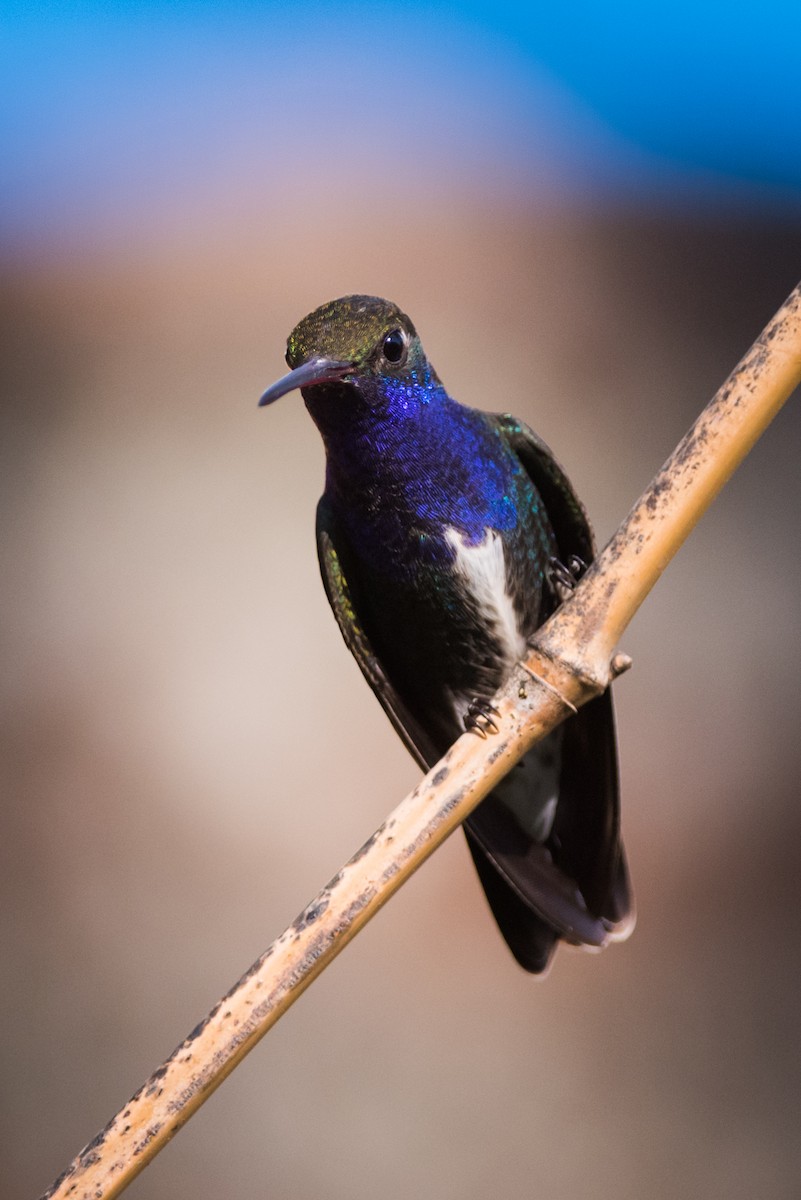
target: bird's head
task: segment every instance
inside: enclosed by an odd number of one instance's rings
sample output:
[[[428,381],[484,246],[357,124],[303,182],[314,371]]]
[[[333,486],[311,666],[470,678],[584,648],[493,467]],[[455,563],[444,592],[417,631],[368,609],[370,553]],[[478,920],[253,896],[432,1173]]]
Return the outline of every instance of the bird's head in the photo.
[[[258,404],[267,405],[294,389],[300,389],[307,403],[315,404],[318,399],[355,398],[355,392],[371,407],[398,386],[439,386],[439,381],[427,362],[418,336],[410,319],[393,303],[376,297],[353,295],[334,300],[316,309],[298,324],[288,338],[286,359],[291,371],[265,391]]]

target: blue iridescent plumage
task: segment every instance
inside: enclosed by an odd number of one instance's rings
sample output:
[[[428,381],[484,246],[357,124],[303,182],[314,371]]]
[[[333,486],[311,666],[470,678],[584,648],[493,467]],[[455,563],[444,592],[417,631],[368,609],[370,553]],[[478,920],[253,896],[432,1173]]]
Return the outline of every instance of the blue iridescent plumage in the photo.
[[[376,297],[350,296],[323,306],[299,323],[287,342],[290,373],[264,394],[264,404],[299,386],[326,447],[326,489],[318,507],[318,546],[324,585],[345,639],[399,733],[423,766],[434,763],[500,686],[529,639],[558,602],[549,573],[553,560],[593,556],[592,538],[583,509],[548,449],[520,422],[462,406],[448,395],[426,357],[411,320],[395,306]],[[629,931],[631,906],[625,861],[619,835],[616,755],[611,700],[608,695],[592,702],[564,727],[534,748],[465,823],[469,846],[496,919],[518,961],[531,972],[545,970],[557,940],[599,946]]]

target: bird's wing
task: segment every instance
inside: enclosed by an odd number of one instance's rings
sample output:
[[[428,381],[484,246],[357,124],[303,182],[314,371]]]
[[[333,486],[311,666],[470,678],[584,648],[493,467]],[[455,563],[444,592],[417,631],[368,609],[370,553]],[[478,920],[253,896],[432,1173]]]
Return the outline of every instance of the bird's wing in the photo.
[[[469,830],[500,873],[537,913],[551,918],[561,933],[589,943],[597,942],[589,925],[585,930],[576,919],[575,902],[558,883],[561,876],[576,881],[589,911],[584,919],[598,918],[603,934],[600,941],[627,935],[633,923],[633,907],[625,858],[620,836],[619,795],[614,710],[609,690],[586,705],[563,726],[562,759],[556,815],[547,847],[557,872],[553,879],[547,861],[540,862],[544,848],[531,846],[508,855],[503,852],[503,840],[489,824],[492,806],[485,803],[467,823]],[[589,564],[594,554],[594,542],[587,515],[567,477],[545,443],[520,421],[506,415],[495,418],[501,433],[522,464],[543,501],[556,538],[559,557],[564,561],[574,554]]]
[[[493,418],[507,443],[517,456],[541,496],[557,540],[560,555],[565,558],[574,553],[588,564],[594,556],[594,540],[588,517],[566,474],[547,445],[527,425],[510,415],[504,414]]]
[[[440,757],[426,731],[412,715],[389,680],[383,667],[361,625],[357,614],[358,598],[354,593],[356,584],[349,583],[346,571],[351,557],[346,539],[324,498],[318,504],[316,525],[318,556],[325,591],[345,642],[402,740],[424,771]]]

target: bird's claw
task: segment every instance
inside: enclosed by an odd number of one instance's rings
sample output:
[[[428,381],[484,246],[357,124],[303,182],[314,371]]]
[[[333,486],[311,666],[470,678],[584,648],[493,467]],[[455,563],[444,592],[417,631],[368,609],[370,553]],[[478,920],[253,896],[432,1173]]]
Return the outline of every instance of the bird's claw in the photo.
[[[474,733],[485,739],[490,733],[494,734],[498,733],[498,726],[492,717],[500,715],[498,709],[486,700],[478,698],[471,701],[463,718],[463,722],[466,730]]]
[[[565,563],[553,556],[549,558],[546,575],[548,583],[553,593],[560,602],[566,600],[572,593],[577,583],[586,570],[586,564],[578,555],[570,555]]]

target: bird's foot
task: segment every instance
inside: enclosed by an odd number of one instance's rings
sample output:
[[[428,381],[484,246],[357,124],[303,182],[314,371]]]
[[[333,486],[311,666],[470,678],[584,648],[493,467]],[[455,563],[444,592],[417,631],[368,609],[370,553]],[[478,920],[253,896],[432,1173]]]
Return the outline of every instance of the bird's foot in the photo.
[[[500,715],[498,709],[486,700],[477,697],[469,703],[463,721],[466,730],[475,733],[484,739],[491,733],[495,735],[498,731],[498,726],[493,718]]]
[[[549,557],[546,575],[547,580],[553,594],[560,603],[566,600],[572,593],[579,580],[587,569],[587,565],[578,555],[571,555],[565,563],[555,557]]]

